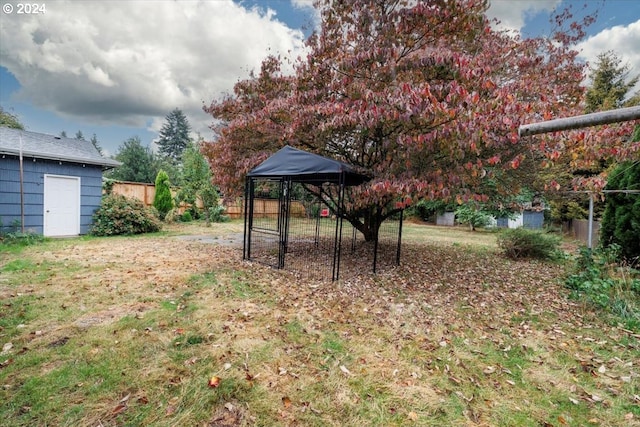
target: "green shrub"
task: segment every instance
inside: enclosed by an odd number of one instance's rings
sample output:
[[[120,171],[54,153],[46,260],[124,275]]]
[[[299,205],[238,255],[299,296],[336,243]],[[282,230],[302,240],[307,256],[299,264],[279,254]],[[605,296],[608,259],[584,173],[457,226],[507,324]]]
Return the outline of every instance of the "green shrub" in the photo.
[[[155,193],[153,205],[157,210],[161,219],[164,219],[166,215],[173,207],[173,199],[171,194],[169,178],[167,174],[164,170],[160,170],[156,176],[155,185]]]
[[[42,242],[45,240],[43,235],[30,231],[21,232],[21,222],[17,219],[11,222],[11,226],[14,230],[11,232],[3,232],[3,223],[0,217],[0,244],[9,245],[26,246]]]
[[[406,217],[418,217],[424,221],[428,221],[432,220],[435,215],[442,213],[449,209],[450,211],[453,207],[440,200],[423,200],[425,199],[419,201],[409,208],[406,213]]]
[[[191,222],[193,219],[191,212],[188,210],[181,215],[180,220],[180,221],[185,222]]]
[[[43,242],[45,239],[43,235],[32,232],[10,232],[12,233],[0,234],[0,243],[3,244],[12,245],[27,246]]]
[[[560,252],[559,246],[561,240],[559,236],[554,235],[539,231],[521,228],[515,229],[507,229],[502,231],[498,238],[498,245],[507,257],[514,259],[524,258],[547,259],[559,258]]]
[[[141,201],[116,194],[111,194],[103,197],[101,205],[96,211],[93,216],[93,225],[91,230],[91,234],[98,236],[141,234],[143,233],[160,231],[161,225],[156,216],[151,209],[146,208]]]
[[[106,194],[111,194],[114,186],[117,181],[112,179],[107,178],[103,178],[102,187],[103,193]]]
[[[619,245],[614,244],[605,248],[599,248],[593,251],[587,248],[582,248],[576,260],[573,273],[567,276],[565,280],[565,286],[571,290],[571,297],[575,299],[581,299],[603,310],[613,314],[629,328],[635,330],[640,329],[640,274],[637,270],[618,264],[622,249]]]
[[[491,218],[489,214],[483,211],[478,209],[472,205],[466,204],[461,206],[455,211],[456,219],[460,224],[464,224],[468,225],[472,231],[475,231],[476,227],[484,227],[490,224]]]
[[[211,222],[227,222],[230,220],[229,216],[228,216],[224,214],[225,210],[223,206],[219,205],[211,207],[210,207],[208,211],[208,220]]]

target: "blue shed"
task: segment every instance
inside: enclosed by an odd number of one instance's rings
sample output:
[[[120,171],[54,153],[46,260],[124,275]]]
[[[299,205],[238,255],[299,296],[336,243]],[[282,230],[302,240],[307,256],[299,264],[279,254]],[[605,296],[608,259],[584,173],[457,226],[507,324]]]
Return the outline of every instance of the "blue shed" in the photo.
[[[0,217],[1,231],[5,232],[12,231],[16,224],[20,225],[23,214],[25,230],[48,236],[70,236],[88,233],[94,211],[100,206],[102,194],[102,174],[104,170],[120,166],[120,162],[102,157],[93,144],[87,141],[60,137],[15,129],[0,127]]]

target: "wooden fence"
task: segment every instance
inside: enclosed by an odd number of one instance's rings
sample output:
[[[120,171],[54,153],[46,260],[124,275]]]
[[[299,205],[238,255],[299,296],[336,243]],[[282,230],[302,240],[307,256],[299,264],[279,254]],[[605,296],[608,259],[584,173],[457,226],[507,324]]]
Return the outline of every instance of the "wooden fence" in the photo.
[[[148,207],[152,207],[155,195],[155,185],[153,184],[119,181],[114,183],[112,189],[112,193],[122,195],[131,198],[135,198],[143,202]],[[190,204],[183,203],[178,208],[178,213],[181,214],[189,208]],[[172,197],[176,197],[176,189],[171,190]],[[202,207],[200,200],[196,200],[196,205]]]
[[[582,220],[574,219],[564,223],[563,231],[571,236],[577,240],[581,241],[586,245],[588,242],[588,220]],[[592,247],[596,247],[599,243],[600,225],[600,221],[593,221],[592,238]]]
[[[135,198],[141,201],[147,206],[152,206],[155,194],[155,184],[127,182],[115,182],[112,188],[112,193],[122,195],[131,198]],[[255,199],[254,204],[254,214],[259,217],[277,216],[278,212],[278,200],[266,199]],[[232,219],[238,219],[243,217],[244,202],[240,200],[235,202],[225,204],[225,213]],[[291,201],[291,215],[299,217],[304,217],[307,213],[302,203],[295,201]],[[188,206],[180,206],[179,212],[184,211]],[[175,196],[175,191],[172,189],[172,195]]]
[[[135,198],[143,202],[147,206],[152,206],[155,195],[155,184],[127,182],[115,182],[112,188],[112,193],[122,195],[131,198]]]
[[[272,217],[278,215],[278,207],[279,201],[272,199],[254,199],[254,217]],[[232,203],[225,204],[225,212],[232,219],[242,218],[244,213],[244,202],[240,200]],[[291,215],[295,217],[302,217],[306,216],[306,210],[303,204],[298,201],[291,201]]]

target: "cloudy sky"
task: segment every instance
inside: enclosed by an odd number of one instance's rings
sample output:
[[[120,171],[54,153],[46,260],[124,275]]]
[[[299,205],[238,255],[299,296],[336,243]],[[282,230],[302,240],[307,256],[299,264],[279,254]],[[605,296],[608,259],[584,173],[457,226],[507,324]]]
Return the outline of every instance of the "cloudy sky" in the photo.
[[[297,57],[316,18],[308,0],[113,0],[39,0],[28,10],[15,1],[0,0],[3,10],[0,15],[0,104],[5,110],[17,115],[28,130],[58,135],[63,129],[71,137],[79,130],[88,138],[95,133],[107,154],[114,154],[125,139],[138,135],[146,145],[155,139],[166,115],[174,108],[182,108],[196,132],[208,140],[212,136],[208,126],[212,119],[202,111],[202,106],[231,91],[235,82],[248,76],[250,71],[258,69],[263,58],[269,54]],[[636,0],[586,0],[589,10],[600,9],[598,21],[590,29],[590,36],[580,47],[583,60],[593,61],[599,53],[611,49],[632,68],[632,73],[640,74],[640,2]],[[585,0],[493,0],[489,15],[500,20],[502,26],[521,32],[524,36],[548,33],[549,12],[562,3],[570,3],[579,10]]]

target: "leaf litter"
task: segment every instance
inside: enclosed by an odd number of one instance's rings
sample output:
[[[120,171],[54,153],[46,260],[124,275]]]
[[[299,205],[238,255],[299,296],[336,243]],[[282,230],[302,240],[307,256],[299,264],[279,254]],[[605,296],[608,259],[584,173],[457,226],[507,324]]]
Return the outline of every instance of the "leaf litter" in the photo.
[[[361,398],[338,394],[338,389],[355,380],[379,383],[390,395],[405,398],[408,405],[401,411],[409,422],[419,422],[422,417],[448,413],[444,402],[453,396],[465,403],[467,422],[490,423],[492,409],[499,401],[520,408],[528,408],[526,382],[539,389],[541,397],[551,392],[563,394],[570,405],[585,413],[585,421],[602,415],[597,406],[609,407],[620,400],[634,404],[628,390],[638,388],[637,362],[638,340],[632,333],[605,323],[586,307],[569,299],[558,280],[564,273],[560,265],[530,261],[506,261],[493,250],[411,242],[403,247],[402,265],[374,275],[362,274],[336,283],[302,281],[293,274],[242,261],[238,247],[164,237],[104,240],[74,243],[39,255],[46,261],[78,265],[94,274],[77,274],[63,281],[54,272],[37,293],[66,296],[64,304],[72,314],[66,322],[33,322],[29,329],[64,334],[54,345],[65,344],[74,330],[104,326],[130,315],[138,319],[169,301],[177,307],[184,292],[195,292],[201,308],[196,318],[217,326],[204,334],[210,344],[208,353],[193,354],[182,363],[182,367],[207,369],[207,357],[225,358],[218,367],[228,378],[235,374],[251,386],[264,386],[280,393],[280,408],[299,411],[286,414],[289,423],[297,416],[320,416],[338,426],[340,418],[330,419],[331,407],[320,394],[312,402],[299,391],[325,379],[324,396],[340,405],[357,405]],[[213,414],[219,425],[250,420],[254,416],[236,401]],[[240,273],[252,287],[266,291],[251,300],[233,298],[223,292]],[[247,355],[270,342],[277,342],[272,360],[251,363]],[[188,281],[193,275],[215,272],[219,285],[192,289]],[[158,334],[189,328],[187,324],[160,324],[149,329]],[[129,412],[126,400],[112,408],[113,415]],[[175,416],[179,406],[171,402],[165,411],[167,417]],[[315,348],[331,335],[335,349],[327,343],[321,353]],[[533,411],[541,424],[558,421]],[[286,329],[293,323],[300,325],[299,337]],[[214,393],[220,383],[209,376],[208,386]],[[622,411],[625,422],[637,422],[631,413]],[[340,375],[334,377],[324,366],[334,366]],[[11,369],[13,359],[6,359],[1,368]],[[503,386],[512,389],[511,396],[499,392]]]

